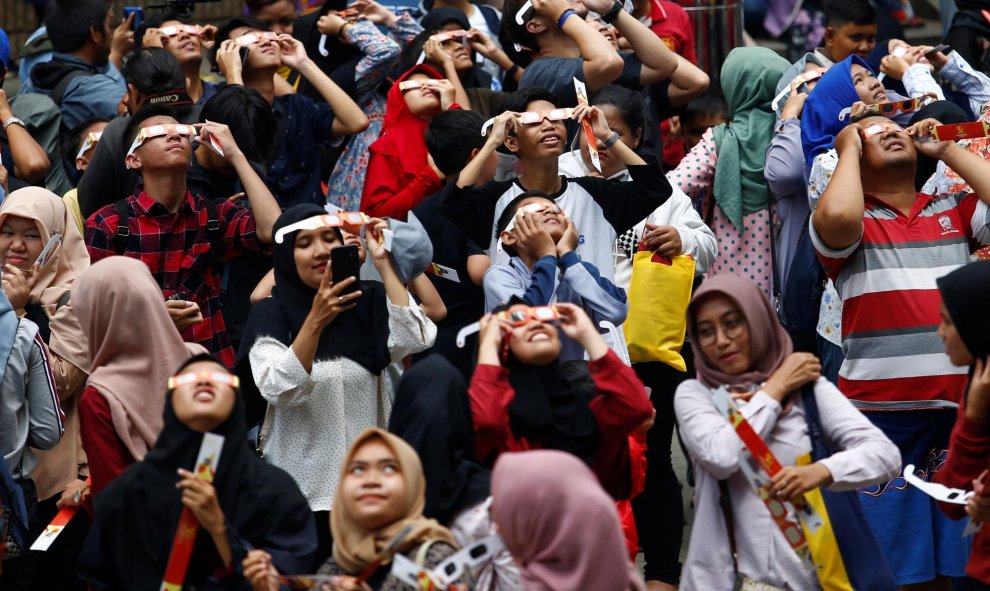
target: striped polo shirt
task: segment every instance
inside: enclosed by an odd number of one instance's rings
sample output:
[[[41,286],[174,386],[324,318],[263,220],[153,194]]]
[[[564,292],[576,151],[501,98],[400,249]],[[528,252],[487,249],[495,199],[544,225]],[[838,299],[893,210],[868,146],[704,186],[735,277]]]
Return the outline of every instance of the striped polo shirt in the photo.
[[[957,193],[934,196],[919,193],[908,216],[870,195],[866,195],[862,238],[843,250],[832,250],[823,244],[810,220],[810,235],[823,265],[835,285],[843,303],[842,328],[844,360],[839,373],[839,388],[862,410],[907,410],[955,407],[960,400],[966,381],[967,368],[952,365],[936,332],[940,321],[940,298],[935,279],[967,263],[976,242],[990,244],[990,209],[972,193]]]

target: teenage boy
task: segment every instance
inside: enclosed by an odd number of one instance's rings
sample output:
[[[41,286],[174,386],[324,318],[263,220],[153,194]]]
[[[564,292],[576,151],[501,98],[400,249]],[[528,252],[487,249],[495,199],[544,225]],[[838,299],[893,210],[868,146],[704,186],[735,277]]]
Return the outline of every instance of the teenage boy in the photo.
[[[234,353],[220,307],[221,287],[220,264],[241,254],[262,250],[272,240],[272,228],[281,208],[240,149],[226,125],[212,123],[200,124],[199,129],[202,144],[216,140],[243,184],[251,210],[227,201],[216,203],[187,191],[187,175],[193,155],[190,127],[152,109],[134,115],[125,135],[132,143],[125,160],[127,166],[140,172],[142,183],[131,197],[98,210],[86,223],[86,242],[92,262],[114,255],[128,256],[144,261],[162,289],[170,315],[186,341],[200,343],[231,368],[234,362]]]
[[[953,366],[936,331],[940,321],[940,299],[935,279],[968,262],[975,243],[990,244],[990,164],[953,143],[932,141],[929,131],[939,122],[928,118],[905,130],[884,117],[871,117],[849,125],[835,139],[839,163],[811,218],[811,239],[842,300],[842,330],[844,359],[839,374],[839,388],[899,446],[904,464],[914,464],[929,480],[944,460],[950,433],[967,379],[966,369]],[[914,487],[885,483],[859,494],[866,515],[902,588],[950,589],[948,577],[963,576],[969,541],[961,536],[964,522],[949,522],[930,497]],[[928,195],[916,192],[914,184],[918,153],[944,162],[969,184],[975,193]]]
[[[508,263],[492,265],[484,279],[486,307],[489,311],[518,299],[530,306],[546,306],[560,301],[580,306],[589,316],[596,328],[602,320],[619,327],[625,320],[627,312],[626,292],[602,277],[595,265],[582,261],[576,251],[579,234],[574,222],[566,217],[551,196],[534,191],[521,194],[511,201],[499,217],[497,228],[502,248],[512,257]],[[562,339],[561,361],[584,359],[584,348],[566,337]]]
[[[443,212],[462,228],[466,234],[489,252],[495,263],[507,263],[508,256],[495,250],[495,222],[509,203],[522,192],[538,191],[552,196],[559,207],[583,233],[578,236],[577,254],[600,270],[604,278],[613,278],[613,244],[617,236],[631,228],[665,202],[671,194],[670,186],[657,162],[647,163],[620,140],[596,107],[580,107],[572,111],[574,120],[590,115],[593,132],[627,166],[632,182],[586,177],[568,179],[559,175],[558,160],[565,147],[566,133],[564,125],[567,110],[556,108],[554,96],[544,89],[531,88],[510,95],[502,106],[508,111],[496,118],[489,132],[489,138],[478,154],[459,175],[452,190],[444,197]],[[479,183],[486,158],[504,143],[505,148],[519,157],[523,173],[514,180]]]
[[[244,85],[257,91],[272,105],[278,123],[273,152],[267,164],[267,178],[282,207],[287,208],[300,203],[313,203],[323,206],[327,202],[322,187],[320,147],[364,131],[370,125],[367,116],[352,99],[310,60],[302,43],[288,35],[275,35],[263,21],[248,17],[237,17],[224,23],[217,32],[214,59],[229,84]],[[319,92],[327,103],[318,102],[298,93],[276,96],[274,76],[282,64],[300,72]],[[241,55],[247,49],[246,58]]]
[[[677,55],[648,28],[623,9],[623,4],[617,0],[534,0],[522,26],[517,23],[514,17],[526,0],[509,0],[504,4],[507,17],[503,22],[510,38],[516,43],[532,51],[536,57],[527,67],[519,85],[520,89],[535,87],[544,88],[555,94],[562,105],[577,105],[573,82],[574,77],[584,82],[589,93],[612,82],[633,89],[669,78],[678,66]],[[620,55],[607,39],[585,20],[589,9],[599,13],[604,22],[616,28],[628,42],[633,51]]]

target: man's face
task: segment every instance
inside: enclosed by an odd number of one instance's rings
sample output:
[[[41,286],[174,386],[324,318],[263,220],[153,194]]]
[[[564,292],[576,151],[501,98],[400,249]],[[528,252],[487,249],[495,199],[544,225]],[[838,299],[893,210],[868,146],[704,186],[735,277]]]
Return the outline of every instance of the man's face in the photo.
[[[181,65],[192,62],[199,63],[202,59],[202,50],[200,36],[185,29],[185,24],[176,20],[164,21],[159,29],[164,32],[161,36],[162,47],[172,54]],[[165,32],[171,33],[166,36]]]
[[[128,165],[132,168],[141,170],[143,174],[150,170],[180,170],[185,171],[191,163],[192,149],[189,138],[175,132],[172,128],[168,127],[169,131],[164,135],[146,139],[127,159]],[[141,129],[157,125],[171,126],[178,123],[174,118],[166,116],[155,116],[144,120],[141,124]]]
[[[564,121],[551,121],[544,117],[540,122],[531,124],[518,124],[514,136],[507,137],[505,146],[511,151],[517,154],[522,158],[558,158],[563,151],[567,135]],[[557,108],[552,103],[542,100],[529,102],[525,110],[538,112],[549,111]]]
[[[727,122],[721,113],[699,113],[691,117],[681,117],[681,131],[685,144],[685,149],[689,151],[700,142],[703,135],[710,128]]]
[[[912,140],[905,130],[895,123],[884,117],[870,117],[860,121],[863,148],[862,165],[862,177],[867,178],[872,176],[874,172],[896,168],[908,168],[912,170],[912,177],[917,158],[916,150]]]
[[[245,69],[254,70],[273,68],[277,69],[281,64],[281,50],[276,40],[264,38],[258,35],[253,43],[243,44],[249,50],[244,65]],[[239,27],[231,30],[229,38],[235,41],[245,35],[252,33],[264,33],[262,31],[247,27]]]
[[[108,10],[101,27],[97,32],[97,39],[96,43],[99,55],[101,59],[99,66],[108,61],[112,46],[112,12]]]
[[[825,46],[828,53],[833,62],[838,62],[853,54],[865,59],[876,45],[877,28],[876,24],[864,25],[859,25],[851,23],[846,23],[838,27],[827,27],[825,37]]]

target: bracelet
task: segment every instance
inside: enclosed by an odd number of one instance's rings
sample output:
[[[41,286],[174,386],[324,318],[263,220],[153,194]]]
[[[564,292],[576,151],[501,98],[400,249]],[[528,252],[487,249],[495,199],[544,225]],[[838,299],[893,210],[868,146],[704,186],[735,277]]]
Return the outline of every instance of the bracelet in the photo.
[[[557,22],[557,28],[562,29],[566,20],[571,16],[577,15],[575,11],[569,8],[568,8],[558,17]]]
[[[605,148],[609,148],[619,141],[620,137],[618,132],[613,131],[612,135],[603,142]]]
[[[611,24],[618,18],[619,14],[623,11],[624,5],[618,0],[616,0],[613,5],[611,9],[606,13],[601,16],[601,20],[607,24]]]
[[[520,67],[519,65],[514,63],[510,69],[506,71],[505,76],[505,77],[510,78],[514,78],[514,75],[519,71]]]
[[[5,132],[10,125],[18,125],[26,129],[25,123],[19,118],[15,116],[11,116],[2,123],[2,128]]]

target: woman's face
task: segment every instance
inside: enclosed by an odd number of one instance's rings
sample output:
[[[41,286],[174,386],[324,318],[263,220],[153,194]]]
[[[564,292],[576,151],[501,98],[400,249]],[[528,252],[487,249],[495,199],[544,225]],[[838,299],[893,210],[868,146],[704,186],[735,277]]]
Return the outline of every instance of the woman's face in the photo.
[[[750,368],[750,332],[745,318],[735,303],[729,298],[719,293],[703,300],[698,306],[694,319],[696,338],[708,362],[721,372],[730,375],[737,375],[747,372]]]
[[[445,41],[441,42],[441,46],[446,53],[453,59],[456,71],[462,75],[473,68],[474,64],[469,46],[465,44],[464,38],[458,37],[453,37]],[[463,27],[458,23],[449,23],[441,27],[441,32],[459,31],[463,31]]]
[[[172,404],[176,417],[187,426],[198,432],[207,432],[216,428],[229,418],[233,409],[237,392],[223,377],[233,377],[225,367],[215,362],[206,360],[193,363],[183,368],[176,377],[181,377],[180,382],[172,391]]]
[[[409,89],[403,92],[403,96],[407,106],[412,113],[418,117],[425,119],[429,119],[441,111],[440,95],[438,91],[431,87],[424,84],[421,88]],[[417,73],[409,76],[406,80],[424,82],[432,79],[425,74]]]
[[[359,527],[368,530],[380,529],[402,518],[406,511],[406,481],[394,452],[381,438],[376,437],[367,440],[355,451],[341,483],[339,492],[343,503],[343,509]]]
[[[619,134],[621,141],[627,146],[634,150],[638,147],[642,133],[642,129],[632,130],[622,116],[621,112],[612,104],[598,104],[599,108],[605,116],[610,128]],[[611,148],[606,148],[601,140],[596,140],[596,146],[598,150],[603,176],[608,178],[620,172],[626,168],[624,163],[613,152]],[[584,133],[579,133],[581,153],[585,164],[590,170],[594,170],[588,147],[587,139]]]
[[[974,361],[973,357],[962,339],[944,303],[940,307],[941,321],[937,333],[944,343],[946,353],[949,357],[952,365],[963,367],[971,365]]]
[[[294,22],[296,18],[295,6],[291,0],[280,0],[266,5],[259,10],[253,16],[268,23],[272,31],[278,34],[285,34],[292,35]]]
[[[859,100],[867,104],[875,104],[889,101],[884,87],[872,72],[858,64],[853,64],[850,69],[851,77],[852,81],[857,93]]]
[[[297,273],[304,284],[313,289],[319,289],[324,274],[331,272],[330,250],[344,245],[336,229],[324,227],[312,230],[300,230],[296,238],[293,252]]]
[[[510,350],[520,362],[527,365],[540,366],[548,365],[560,356],[561,344],[557,329],[551,324],[531,319],[526,325],[511,328]],[[510,307],[510,310],[522,309],[528,307],[522,304]]]
[[[0,260],[5,264],[11,265],[23,271],[29,271],[44,247],[42,235],[37,223],[33,220],[15,215],[8,215],[0,227]]]

